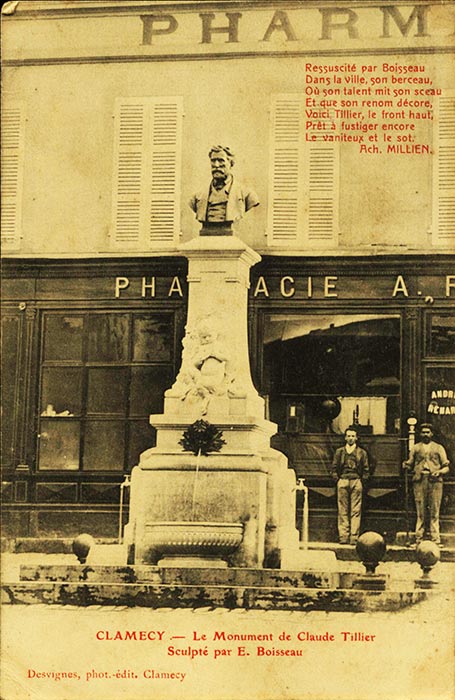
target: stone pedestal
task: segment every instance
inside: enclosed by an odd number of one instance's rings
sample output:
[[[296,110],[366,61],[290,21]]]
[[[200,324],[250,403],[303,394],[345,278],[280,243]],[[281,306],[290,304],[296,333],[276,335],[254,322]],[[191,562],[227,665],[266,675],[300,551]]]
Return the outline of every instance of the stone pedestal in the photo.
[[[247,327],[247,295],[249,284],[249,268],[261,258],[236,236],[201,236],[180,247],[189,260],[189,290],[188,313],[181,367],[175,383],[165,394],[164,413],[150,416],[150,421],[157,431],[157,446],[141,454],[139,465],[133,469],[131,485],[130,518],[125,534],[135,563],[156,563],[161,555],[153,541],[153,522],[243,523],[243,538],[237,549],[223,557],[230,565],[244,567],[279,566],[282,548],[298,550],[298,533],[295,527],[295,472],[289,469],[284,455],[270,448],[270,438],[276,431],[276,425],[264,419],[264,402],[255,389],[250,374]],[[184,431],[197,419],[204,419],[222,431],[225,444],[219,452],[199,456],[184,451],[180,443]]]

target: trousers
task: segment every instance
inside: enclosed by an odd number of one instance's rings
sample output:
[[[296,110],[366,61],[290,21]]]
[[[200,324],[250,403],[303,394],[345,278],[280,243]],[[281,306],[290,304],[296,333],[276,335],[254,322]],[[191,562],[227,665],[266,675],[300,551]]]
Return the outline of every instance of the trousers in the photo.
[[[431,540],[439,544],[440,539],[439,516],[443,490],[443,485],[442,481],[430,481],[427,475],[423,475],[421,480],[413,483],[414,496],[417,516],[415,530],[417,542],[424,537],[427,512],[429,512],[429,527]]]
[[[361,517],[362,495],[363,489],[361,479],[353,479],[339,478],[337,484],[338,525],[339,539],[341,543],[348,543],[355,544],[359,534]]]

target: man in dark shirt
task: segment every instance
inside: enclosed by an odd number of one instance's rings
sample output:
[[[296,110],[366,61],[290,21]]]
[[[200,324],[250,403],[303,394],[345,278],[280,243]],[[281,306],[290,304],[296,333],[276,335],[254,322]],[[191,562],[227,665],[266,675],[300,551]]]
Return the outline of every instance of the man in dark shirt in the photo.
[[[337,484],[338,526],[339,540],[340,544],[355,544],[359,535],[361,515],[363,484],[369,476],[369,467],[368,456],[365,450],[357,446],[357,431],[355,427],[350,427],[345,430],[345,446],[336,450],[332,464],[331,474]]]

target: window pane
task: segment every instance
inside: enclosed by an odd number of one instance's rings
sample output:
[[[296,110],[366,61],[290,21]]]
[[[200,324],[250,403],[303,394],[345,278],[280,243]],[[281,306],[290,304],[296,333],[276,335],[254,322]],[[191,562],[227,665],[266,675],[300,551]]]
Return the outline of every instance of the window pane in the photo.
[[[49,417],[59,414],[68,415],[79,415],[81,410],[82,370],[79,368],[63,368],[47,368],[43,369],[41,408],[41,415]]]
[[[164,391],[172,386],[173,380],[173,372],[170,367],[133,367],[132,371],[130,395],[130,415],[141,415],[146,416],[152,413],[161,413],[163,409]]]
[[[75,421],[68,421],[62,420],[41,420],[41,427],[39,449],[39,469],[58,470],[77,470],[79,467],[79,451],[80,429],[79,422]]]
[[[455,459],[455,366],[448,366],[446,367],[426,367],[426,420],[434,426],[435,440],[442,443],[448,452],[449,459],[453,466]]]
[[[131,468],[137,465],[139,461],[139,457],[142,452],[156,445],[156,430],[149,424],[148,420],[143,420],[141,421],[134,421],[130,423],[129,443],[128,454],[128,466]]]
[[[152,316],[134,316],[134,361],[169,361],[171,358],[173,342],[173,326],[171,317],[162,315],[156,315]]]
[[[431,318],[431,333],[430,346],[432,354],[448,356],[449,355],[455,355],[455,317],[432,315]]]
[[[74,315],[46,315],[45,319],[44,354],[45,360],[66,360],[81,361],[82,357],[82,341],[83,317]]]
[[[114,414],[125,415],[126,411],[127,383],[128,371],[126,368],[90,368],[88,371],[88,386],[87,413],[104,414]]]
[[[94,421],[86,424],[85,433],[85,441],[83,467],[85,471],[94,470],[123,471],[124,463],[124,440],[125,424],[120,421]]]
[[[123,361],[128,359],[128,316],[125,314],[112,314],[90,314],[88,324],[89,329],[88,348],[88,361],[108,362]]]
[[[278,314],[266,317],[264,354],[263,393],[269,394],[270,419],[278,423],[281,430],[311,433],[342,433],[347,426],[354,422],[365,434],[399,433],[400,359],[400,317],[372,315],[315,315],[301,316]]]

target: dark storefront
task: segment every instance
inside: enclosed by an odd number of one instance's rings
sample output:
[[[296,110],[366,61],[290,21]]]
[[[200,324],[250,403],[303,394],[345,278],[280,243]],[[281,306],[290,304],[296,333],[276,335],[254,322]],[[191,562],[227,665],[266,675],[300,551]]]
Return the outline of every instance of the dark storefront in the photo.
[[[11,536],[71,536],[83,530],[104,538],[117,536],[120,485],[142,452],[155,443],[147,415],[162,411],[163,391],[171,385],[179,367],[186,312],[186,261],[179,257],[93,261],[7,261],[4,266],[3,352],[3,489],[5,533]],[[430,271],[423,260],[412,256],[340,259],[268,257],[253,269],[249,311],[251,362],[256,387],[265,398],[269,418],[279,426],[271,444],[286,454],[298,477],[304,477],[310,490],[310,540],[335,540],[335,490],[327,471],[334,451],[342,442],[343,429],[355,422],[374,469],[364,513],[364,526],[384,532],[391,541],[397,530],[405,530],[404,485],[400,466],[408,447],[409,418],[432,420],[436,436],[446,447],[452,463],[455,456],[455,323],[451,309],[455,292],[453,257],[441,255]],[[454,512],[453,471],[445,489],[442,520],[443,531],[452,530]]]
[[[453,315],[453,265],[447,256],[429,270],[424,261],[411,258],[376,258],[336,259],[268,258],[253,270],[251,312],[256,334],[252,343],[256,382],[266,399],[270,419],[278,424],[280,430],[271,443],[286,454],[298,477],[303,477],[310,490],[310,539],[336,541],[335,489],[328,471],[335,449],[343,443],[343,430],[351,424],[357,425],[361,443],[369,454],[373,475],[364,505],[363,528],[380,530],[391,542],[398,530],[407,530],[402,462],[407,455],[410,418],[431,421],[435,428],[435,438],[444,444],[452,464],[455,456],[455,323]],[[445,488],[442,522],[446,531],[453,529],[454,499],[452,471]]]
[[[52,262],[4,264],[4,307],[2,318],[3,354],[3,485],[5,528],[6,534],[20,536],[41,536],[70,535],[85,530],[99,537],[114,537],[117,533],[120,484],[138,461],[139,454],[154,444],[154,430],[149,424],[149,413],[162,411],[164,390],[171,385],[178,368],[186,311],[186,261],[176,258],[166,261],[153,260],[137,263],[120,259],[85,263]]]

